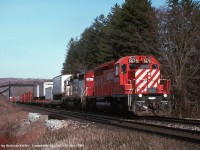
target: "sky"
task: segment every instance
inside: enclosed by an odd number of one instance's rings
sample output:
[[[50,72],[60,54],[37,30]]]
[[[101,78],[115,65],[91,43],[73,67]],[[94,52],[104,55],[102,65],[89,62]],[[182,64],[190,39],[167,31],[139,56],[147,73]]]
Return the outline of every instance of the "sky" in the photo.
[[[126,0],[0,0],[0,78],[16,77],[17,78],[36,78],[51,79],[56,76],[61,74],[62,66],[65,59],[67,45],[71,37],[72,38],[79,37],[85,28],[89,27],[97,16],[103,13],[106,17],[116,2],[120,5]],[[165,0],[152,0],[152,4],[155,8],[165,4]]]

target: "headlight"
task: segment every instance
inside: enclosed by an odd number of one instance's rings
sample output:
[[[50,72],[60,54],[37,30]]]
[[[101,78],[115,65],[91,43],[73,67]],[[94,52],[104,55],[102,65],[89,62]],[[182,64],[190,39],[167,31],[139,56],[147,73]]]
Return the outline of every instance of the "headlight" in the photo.
[[[142,94],[137,95],[141,98],[142,96]]]
[[[167,94],[162,95],[166,98],[167,96]]]

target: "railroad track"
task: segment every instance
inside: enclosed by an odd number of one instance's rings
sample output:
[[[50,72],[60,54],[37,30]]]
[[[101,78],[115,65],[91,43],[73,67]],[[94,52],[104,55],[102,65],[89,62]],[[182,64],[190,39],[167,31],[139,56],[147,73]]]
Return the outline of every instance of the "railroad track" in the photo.
[[[168,122],[175,123],[186,124],[191,125],[195,125],[200,126],[200,120],[188,118],[183,119],[177,118],[162,117],[147,116],[140,117],[141,120],[156,121]]]
[[[146,120],[144,119],[153,121],[162,122],[173,124],[179,124],[186,125],[195,126],[193,127],[199,126],[200,128],[200,125],[196,119],[196,121],[187,119],[188,120],[179,119],[175,119],[165,118],[161,117],[159,120],[159,117],[142,117],[138,119],[125,119],[120,117],[114,116],[109,116],[94,114],[88,113],[84,111],[78,111],[54,109],[50,108],[26,105],[26,107],[39,110],[48,112],[52,117],[60,119],[66,119],[70,117],[75,118],[81,119],[85,120],[104,124],[136,131],[157,135],[168,138],[172,138],[175,139],[192,143],[199,144],[200,142],[200,130],[187,129],[183,128],[169,126],[165,126],[161,123],[153,124],[148,123],[143,120]]]

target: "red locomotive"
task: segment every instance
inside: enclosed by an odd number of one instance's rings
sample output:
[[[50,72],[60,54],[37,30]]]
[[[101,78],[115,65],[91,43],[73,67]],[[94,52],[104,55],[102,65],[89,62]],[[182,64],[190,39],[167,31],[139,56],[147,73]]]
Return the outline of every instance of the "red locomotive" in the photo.
[[[72,76],[67,79],[65,86],[66,91],[64,95],[63,100],[67,105],[76,107],[80,107],[88,109],[107,110],[122,112],[130,111],[137,115],[151,112],[154,114],[170,110],[171,104],[169,100],[170,94],[170,81],[166,79],[161,79],[160,74],[160,64],[154,57],[150,56],[125,56],[116,61],[113,61],[102,64],[97,67],[92,71],[86,72],[85,74],[81,74],[77,76]]]

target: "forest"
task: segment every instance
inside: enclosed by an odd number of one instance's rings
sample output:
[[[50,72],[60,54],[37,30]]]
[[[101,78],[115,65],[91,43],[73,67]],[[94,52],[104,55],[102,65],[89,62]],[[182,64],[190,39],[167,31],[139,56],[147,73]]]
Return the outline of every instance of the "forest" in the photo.
[[[153,7],[150,0],[126,0],[121,6],[116,4],[111,8],[110,13],[106,16],[102,14],[95,18],[91,25],[84,30],[79,37],[71,38],[67,45],[66,52],[66,57],[64,61],[61,73],[64,74],[71,74],[89,70],[104,62],[114,60],[127,55],[151,55],[160,61],[162,72],[165,76],[171,80],[171,85],[173,108],[173,114],[178,117],[197,116],[200,114],[200,2],[193,0],[166,0],[166,6],[158,8]]]

